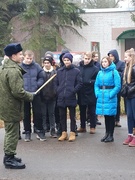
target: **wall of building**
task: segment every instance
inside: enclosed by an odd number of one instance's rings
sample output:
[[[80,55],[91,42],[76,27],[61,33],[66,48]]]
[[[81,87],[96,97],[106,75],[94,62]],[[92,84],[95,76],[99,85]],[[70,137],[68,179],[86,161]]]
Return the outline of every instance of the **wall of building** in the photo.
[[[72,51],[91,51],[91,42],[99,42],[100,46],[100,56],[102,57],[108,53],[111,49],[117,49],[121,58],[123,58],[123,54],[124,50],[123,51],[124,45],[124,41],[122,40],[118,43],[116,39],[113,38],[113,29],[118,28],[120,28],[118,34],[118,35],[123,32],[122,30],[127,28],[131,29],[135,28],[135,24],[131,19],[131,11],[126,9],[99,9],[93,10],[87,10],[85,14],[82,15],[82,17],[88,24],[89,25],[82,28],[83,29],[77,28],[77,29],[83,38],[81,38],[78,36],[69,31],[68,31],[62,35],[66,43],[66,47],[67,47]]]

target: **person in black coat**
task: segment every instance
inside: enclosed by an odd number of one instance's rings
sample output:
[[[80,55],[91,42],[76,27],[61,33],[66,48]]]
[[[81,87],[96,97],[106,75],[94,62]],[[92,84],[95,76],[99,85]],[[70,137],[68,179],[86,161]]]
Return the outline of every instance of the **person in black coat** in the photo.
[[[55,131],[55,111],[56,97],[56,93],[54,89],[54,78],[52,81],[48,83],[45,87],[43,87],[40,93],[41,97],[41,101],[42,105],[41,104],[42,115],[43,123],[44,133],[47,132],[48,125],[47,124],[47,120],[49,120],[50,130],[50,136],[54,138],[56,138],[57,137]],[[56,70],[54,70],[52,64],[53,66],[53,58],[49,56],[46,56],[43,61],[43,68],[45,76],[45,82],[51,78],[55,73],[56,75]]]
[[[62,134],[62,129],[60,121],[59,107],[57,105],[57,101],[56,99],[55,113],[55,117],[57,132],[57,136],[61,136]],[[59,61],[60,59],[59,64],[56,68],[56,70],[57,70],[62,67],[64,66],[63,60],[63,56],[67,53],[70,53],[68,49],[63,49],[61,52],[60,56],[59,57]]]
[[[117,71],[118,71],[121,78],[121,83],[122,81],[123,75],[125,67],[125,62],[120,60],[119,61],[119,56],[117,51],[118,50],[114,49],[110,51],[109,51],[108,55],[112,61],[113,61],[116,66]],[[115,117],[115,127],[121,127],[120,120],[120,101],[121,97],[119,92],[117,96],[117,102],[118,100],[117,105],[117,113]]]
[[[92,59],[95,66],[100,70],[99,56],[99,53],[95,51],[94,51],[90,54],[92,54]],[[91,119],[90,115],[89,108],[87,108],[87,123],[90,123],[90,117]],[[96,125],[101,125],[101,123],[98,119],[98,116],[96,116]]]
[[[78,101],[80,112],[80,127],[78,130],[78,132],[86,132],[86,112],[88,106],[90,117],[90,133],[93,134],[95,133],[96,121],[95,106],[96,108],[96,99],[94,91],[94,85],[97,74],[99,70],[94,64],[93,60],[91,58],[91,53],[86,52],[84,55],[84,60],[80,62],[80,66],[77,68],[79,68],[81,72],[83,85],[81,89],[79,90],[78,95]]]
[[[60,68],[57,72],[57,75],[55,81],[55,87],[57,95],[57,106],[59,107],[60,119],[61,124],[62,128],[62,134],[59,138],[58,140],[61,141],[68,139],[67,128],[67,108],[69,109],[70,121],[71,119],[70,128],[70,132],[69,141],[73,141],[75,140],[75,136],[76,118],[75,120],[76,115],[76,111],[77,101],[76,94],[81,87],[82,80],[81,79],[81,75],[79,69],[75,67],[72,63],[73,59],[73,57],[70,53],[66,53],[63,57],[63,60],[64,66]]]

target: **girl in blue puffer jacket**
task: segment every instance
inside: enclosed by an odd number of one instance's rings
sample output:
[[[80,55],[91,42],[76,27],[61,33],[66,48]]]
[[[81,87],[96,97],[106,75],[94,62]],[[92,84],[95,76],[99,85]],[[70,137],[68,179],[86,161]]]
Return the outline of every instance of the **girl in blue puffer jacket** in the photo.
[[[117,112],[117,95],[119,92],[121,87],[121,83],[120,76],[117,70],[115,65],[110,59],[107,55],[106,57],[102,58],[101,63],[101,69],[98,74],[96,78],[95,85],[95,94],[97,99],[96,108],[96,114],[99,115],[104,115],[105,119],[105,127],[106,131],[105,135],[101,140],[101,142],[110,142],[114,141],[113,135],[114,131],[115,122],[115,118],[114,118]]]

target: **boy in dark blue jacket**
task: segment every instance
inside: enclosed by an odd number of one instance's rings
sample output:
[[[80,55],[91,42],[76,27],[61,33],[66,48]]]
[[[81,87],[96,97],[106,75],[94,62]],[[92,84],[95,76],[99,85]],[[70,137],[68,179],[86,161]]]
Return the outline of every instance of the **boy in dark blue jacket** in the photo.
[[[31,126],[31,109],[32,107],[33,117],[34,129],[37,134],[37,138],[41,141],[43,141],[45,140],[45,136],[44,136],[42,120],[41,107],[41,103],[40,94],[37,94],[34,98],[33,102],[32,103],[25,101],[24,104],[24,119],[23,119],[25,134],[25,142],[29,142],[31,139],[31,131],[32,133]],[[34,54],[32,51],[28,50],[24,52],[24,59],[21,65],[21,67],[27,72],[23,75],[24,85],[24,89],[29,92],[35,92],[44,82],[44,72],[40,65],[34,61]]]
[[[80,70],[77,68],[72,64],[73,58],[73,57],[70,53],[66,53],[63,57],[63,60],[64,66],[60,68],[57,72],[56,80],[55,83],[55,87],[57,94],[57,105],[59,108],[61,125],[62,127],[62,134],[58,140],[61,141],[68,139],[67,128],[67,108],[69,109],[70,121],[71,119],[70,128],[70,132],[69,141],[73,141],[75,140],[75,136],[76,118],[75,120],[76,114],[76,109],[77,103],[76,94],[81,87],[82,81],[80,73]]]

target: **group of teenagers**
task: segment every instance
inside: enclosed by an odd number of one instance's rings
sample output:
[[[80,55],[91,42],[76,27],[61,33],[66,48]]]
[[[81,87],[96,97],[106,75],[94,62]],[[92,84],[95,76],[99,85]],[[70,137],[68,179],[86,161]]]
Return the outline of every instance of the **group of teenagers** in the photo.
[[[115,126],[120,127],[120,107],[121,89],[126,86],[126,94],[124,97],[127,117],[128,135],[123,144],[131,147],[135,147],[135,113],[134,109],[135,105],[135,52],[133,48],[125,51],[123,61],[119,60],[119,56],[117,50],[112,50],[98,62],[98,52],[85,52],[82,56],[82,58],[77,67],[73,62],[73,55],[67,50],[62,50],[60,57],[60,61],[58,65],[56,65],[51,51],[46,52],[42,62],[42,67],[35,60],[33,51],[27,49],[23,55],[21,44],[17,43],[8,44],[8,45],[4,48],[5,56],[4,60],[0,70],[0,87],[1,91],[0,96],[0,117],[4,122],[5,127],[4,150],[4,155],[3,162],[6,168],[17,169],[21,169],[25,168],[25,165],[20,158],[16,157],[16,149],[19,138],[20,126],[20,120],[23,120],[25,138],[23,139],[28,143],[31,139],[31,134],[33,131],[37,134],[37,138],[41,141],[46,141],[46,132],[50,131],[50,136],[56,138],[58,137],[58,141],[68,140],[70,142],[75,141],[77,133],[86,133],[86,122],[88,118],[90,122],[90,134],[96,134],[97,115],[103,115],[105,120],[105,134],[100,141],[106,143],[115,141],[113,136]],[[80,127],[77,128],[76,123],[76,106],[79,105],[80,121]],[[67,128],[67,108],[69,112],[70,126],[70,132],[68,136]],[[46,84],[40,91],[36,92],[45,82]],[[33,121],[33,126],[31,125]]]
[[[101,140],[101,142],[113,142],[114,140],[113,134],[115,126],[120,127],[120,110],[121,90],[124,85],[128,86],[126,96],[124,96],[125,107],[127,115],[128,133],[128,137],[124,140],[123,144],[133,147],[135,146],[135,114],[133,109],[134,105],[135,80],[134,75],[134,60],[135,53],[134,49],[126,50],[123,61],[119,60],[119,56],[117,50],[112,50],[108,52],[107,56],[103,57],[99,63],[99,56],[98,52],[86,52],[82,54],[82,58],[78,65],[74,65],[72,54],[66,49],[61,52],[59,64],[55,64],[52,51],[46,51],[41,68],[34,60],[34,52],[27,50],[24,54],[24,59],[20,66],[27,72],[23,75],[24,83],[24,89],[29,92],[34,92],[44,83],[56,74],[56,75],[34,98],[33,102],[24,102],[24,120],[23,118],[24,125],[25,141],[31,141],[31,106],[32,108],[33,116],[34,132],[37,133],[37,138],[44,142],[46,139],[45,133],[50,131],[50,136],[56,138],[58,137],[58,141],[68,140],[70,142],[75,141],[77,133],[86,133],[86,122],[89,118],[90,126],[90,134],[95,134],[98,115],[103,115],[105,120],[105,134]],[[79,105],[80,121],[80,127],[77,128],[76,123],[76,106]],[[68,136],[67,128],[67,110],[68,108],[70,123],[70,132]],[[38,72],[36,67],[40,67]]]

